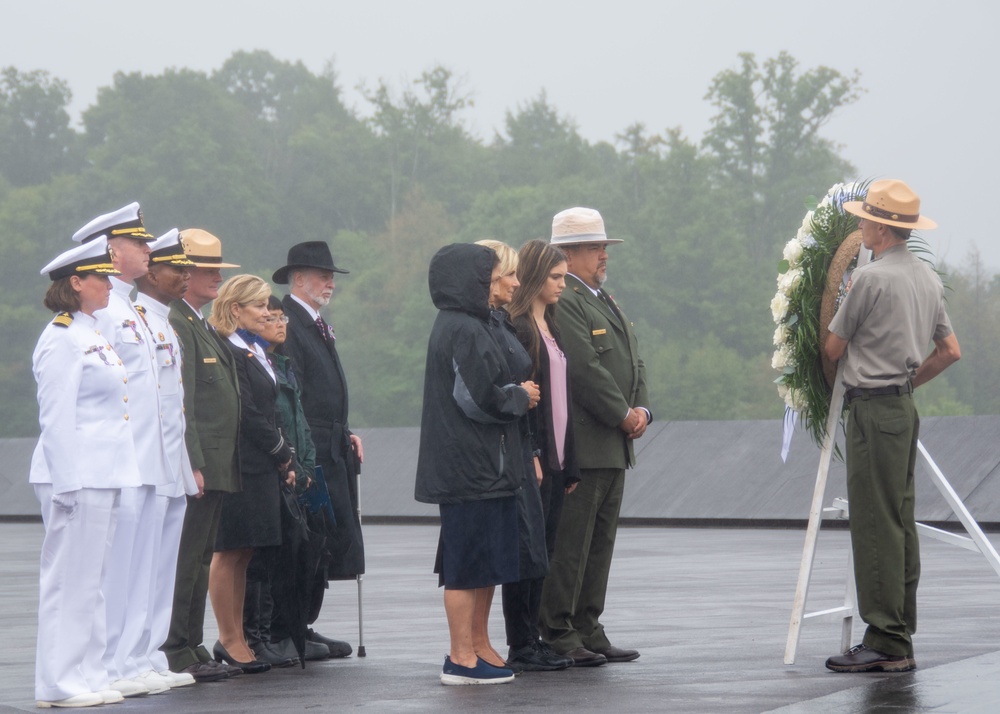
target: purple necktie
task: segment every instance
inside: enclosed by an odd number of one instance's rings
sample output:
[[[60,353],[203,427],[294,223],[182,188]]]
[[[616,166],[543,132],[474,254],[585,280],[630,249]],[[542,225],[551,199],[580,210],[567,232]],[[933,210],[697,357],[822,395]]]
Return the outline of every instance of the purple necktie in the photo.
[[[322,338],[326,342],[330,342],[330,333],[327,325],[321,316],[317,316],[315,323],[319,330]]]

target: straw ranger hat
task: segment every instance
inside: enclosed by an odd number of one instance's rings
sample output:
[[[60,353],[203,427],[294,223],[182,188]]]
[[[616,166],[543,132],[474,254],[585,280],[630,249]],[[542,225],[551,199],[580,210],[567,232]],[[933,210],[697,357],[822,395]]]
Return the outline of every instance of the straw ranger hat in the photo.
[[[623,239],[611,239],[607,237],[602,216],[597,210],[583,207],[573,207],[557,213],[553,219],[550,244],[556,246],[566,246],[593,243],[603,243],[614,244],[623,243]]]
[[[182,248],[187,258],[192,261],[195,267],[206,268],[239,268],[238,264],[223,263],[222,256],[221,241],[214,235],[202,229],[193,228],[180,231],[179,235]]]
[[[873,182],[870,186],[864,201],[850,201],[843,204],[844,210],[863,219],[906,229],[932,229],[937,227],[937,223],[929,218],[920,215],[920,199],[907,184],[899,180],[890,179]]]

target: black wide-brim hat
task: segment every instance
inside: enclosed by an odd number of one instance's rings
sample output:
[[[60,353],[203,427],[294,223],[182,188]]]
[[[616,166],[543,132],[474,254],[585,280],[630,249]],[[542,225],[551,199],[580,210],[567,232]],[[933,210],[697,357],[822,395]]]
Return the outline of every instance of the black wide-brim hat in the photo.
[[[331,271],[335,273],[348,274],[349,271],[336,267],[327,242],[322,241],[310,241],[294,245],[288,250],[287,264],[273,273],[272,279],[275,284],[288,284],[288,274],[290,270],[300,268],[312,268]]]

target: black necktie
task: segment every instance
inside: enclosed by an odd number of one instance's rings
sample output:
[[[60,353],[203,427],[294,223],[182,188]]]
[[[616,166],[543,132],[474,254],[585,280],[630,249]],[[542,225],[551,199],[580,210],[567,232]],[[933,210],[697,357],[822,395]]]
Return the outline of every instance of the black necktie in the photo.
[[[611,312],[618,320],[620,324],[622,321],[620,313],[617,307],[607,294],[600,288],[598,295],[602,301],[606,304]]]

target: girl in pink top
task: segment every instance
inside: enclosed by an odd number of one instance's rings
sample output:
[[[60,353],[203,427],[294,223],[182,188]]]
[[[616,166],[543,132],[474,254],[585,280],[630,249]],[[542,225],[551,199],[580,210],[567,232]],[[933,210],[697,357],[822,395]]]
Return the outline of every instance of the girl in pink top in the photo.
[[[580,478],[574,450],[566,358],[560,341],[556,320],[556,305],[565,286],[566,262],[562,251],[541,240],[531,240],[520,249],[517,274],[520,285],[508,309],[518,336],[532,360],[532,380],[538,384],[542,395],[538,407],[528,412],[534,456],[534,471],[540,487],[545,524],[546,545],[550,558],[553,552],[565,493],[571,492]],[[538,619],[544,578],[520,581],[503,586],[504,613],[510,650],[508,662],[525,670],[545,671],[564,668],[572,664],[572,660],[557,654],[539,638]]]

